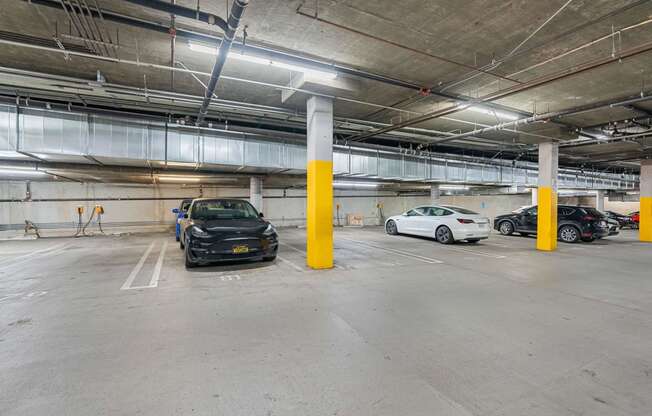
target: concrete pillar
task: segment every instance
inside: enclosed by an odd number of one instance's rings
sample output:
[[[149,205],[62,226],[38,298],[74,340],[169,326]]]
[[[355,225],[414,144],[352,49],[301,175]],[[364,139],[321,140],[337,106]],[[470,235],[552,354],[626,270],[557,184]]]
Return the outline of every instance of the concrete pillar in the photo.
[[[531,205],[537,205],[538,203],[538,189],[536,188],[531,188]]]
[[[647,242],[652,242],[652,160],[645,160],[641,162],[640,185],[640,212],[639,235],[640,241]]]
[[[558,163],[558,143],[547,142],[539,144],[538,149],[538,186],[537,197],[538,201],[537,246],[537,250],[548,251],[554,251],[557,247],[557,185]]]
[[[250,177],[250,202],[258,212],[263,212],[263,179],[260,177]]]
[[[605,191],[603,190],[597,190],[596,193],[596,209],[599,211],[604,212],[605,208]]]
[[[431,184],[430,189],[430,202],[435,205],[438,205],[440,202],[440,197],[441,195],[440,188],[439,184]]]
[[[313,96],[307,100],[307,227],[307,265],[314,269],[325,269],[333,267],[333,169],[332,147],[333,133],[333,107],[332,100],[322,97]]]

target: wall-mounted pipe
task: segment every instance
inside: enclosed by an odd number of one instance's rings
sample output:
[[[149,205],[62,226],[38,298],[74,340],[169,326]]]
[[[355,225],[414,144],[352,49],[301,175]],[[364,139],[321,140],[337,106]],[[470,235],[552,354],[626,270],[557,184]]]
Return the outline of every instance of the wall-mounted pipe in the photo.
[[[141,6],[160,11],[165,13],[201,21],[209,24],[217,26],[224,31],[227,31],[227,23],[219,16],[209,13],[201,11],[198,8],[195,10],[174,4],[159,0],[125,0],[131,3],[137,4]]]
[[[222,71],[225,63],[242,16],[250,0],[234,0],[232,5],[223,39],[218,50],[218,55],[212,71],[211,76],[208,82],[203,102],[199,111],[196,123],[200,125],[203,121],[207,113],[210,102],[213,96]]]

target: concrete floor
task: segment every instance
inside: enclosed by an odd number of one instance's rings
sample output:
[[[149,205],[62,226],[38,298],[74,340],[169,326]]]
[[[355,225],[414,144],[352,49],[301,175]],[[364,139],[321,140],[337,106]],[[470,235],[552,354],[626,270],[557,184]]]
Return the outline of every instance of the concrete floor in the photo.
[[[380,228],[336,230],[336,269],[310,272],[304,266],[304,231],[282,229],[280,254],[277,262],[183,269],[182,254],[169,234],[0,242],[0,415],[13,415],[411,415],[592,415],[652,415],[652,247],[636,241],[635,231],[592,244],[562,245],[557,253],[536,253],[533,238],[494,236],[483,244],[444,246],[425,239],[385,236]]]

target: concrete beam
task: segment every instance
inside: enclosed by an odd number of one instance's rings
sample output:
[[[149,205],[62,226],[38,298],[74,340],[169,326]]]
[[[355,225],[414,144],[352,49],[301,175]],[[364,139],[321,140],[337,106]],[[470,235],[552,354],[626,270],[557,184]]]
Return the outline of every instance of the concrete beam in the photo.
[[[432,204],[436,205],[440,203],[440,201],[441,193],[439,184],[431,184],[430,189],[430,200]]]
[[[250,177],[250,202],[259,213],[263,212],[263,179],[260,177]]]

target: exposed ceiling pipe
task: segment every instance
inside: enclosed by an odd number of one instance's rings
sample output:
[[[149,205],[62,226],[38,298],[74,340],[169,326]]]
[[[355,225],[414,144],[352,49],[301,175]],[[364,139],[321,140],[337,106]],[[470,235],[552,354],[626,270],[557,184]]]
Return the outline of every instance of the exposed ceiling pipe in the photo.
[[[160,11],[168,14],[185,17],[190,19],[197,20],[213,25],[217,26],[226,32],[228,29],[228,24],[219,16],[209,13],[201,11],[198,8],[195,10],[174,4],[159,0],[125,0],[131,3],[137,4],[141,6]]]
[[[212,99],[218,82],[225,63],[242,16],[250,0],[234,0],[229,14],[227,26],[223,39],[218,50],[218,54],[206,89],[204,99],[200,108],[196,122],[198,126],[202,123],[208,111],[208,107]]]
[[[410,120],[395,124],[389,127],[372,131],[350,138],[350,140],[363,140],[374,136],[405,127],[431,120],[463,110],[474,104],[483,104],[519,93],[597,68],[635,56],[652,50],[652,42],[651,41],[623,51],[616,56],[611,56],[587,62],[550,74],[533,79],[523,84],[516,85],[482,96],[470,103],[450,105],[441,109]],[[451,140],[451,137],[445,139],[446,141]]]
[[[603,102],[591,104],[560,111],[546,113],[530,117],[502,123],[489,127],[475,130],[447,137],[438,141],[438,143],[477,135],[493,131],[497,131],[507,127],[511,127],[529,124],[541,121],[546,121],[560,117],[579,114],[605,108],[612,108],[652,99],[652,91],[648,93],[636,98],[607,103]]]
[[[258,45],[248,42],[246,44],[240,43],[234,43],[231,49],[250,55],[264,57],[319,70],[334,71],[338,73],[352,76],[412,90],[430,96],[436,96],[450,100],[465,101],[471,101],[473,98],[431,90],[422,85],[388,76],[325,61],[315,58],[311,58],[263,45]],[[102,15],[105,20],[166,34],[169,34],[169,26],[164,24],[122,14],[108,10],[90,8],[94,16]],[[177,27],[175,32],[178,37],[205,43],[218,45],[222,42],[222,37],[197,32]],[[58,0],[22,0],[29,3],[58,9],[62,8]],[[516,109],[511,108],[495,103],[487,103],[486,105],[498,110],[514,112],[523,115],[530,115],[529,113]]]

